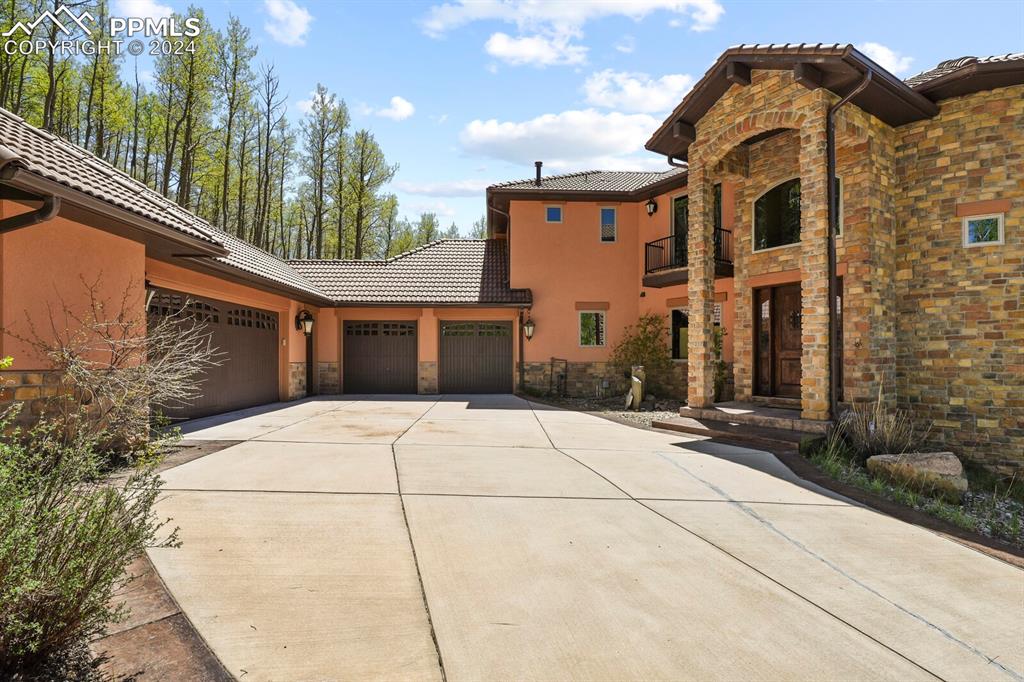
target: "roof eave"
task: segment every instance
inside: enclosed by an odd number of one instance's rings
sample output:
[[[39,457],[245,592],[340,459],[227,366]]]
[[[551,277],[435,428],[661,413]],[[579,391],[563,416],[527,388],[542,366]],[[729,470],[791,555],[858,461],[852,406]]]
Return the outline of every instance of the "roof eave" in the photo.
[[[189,254],[210,257],[225,257],[230,254],[222,244],[198,238],[108,202],[45,177],[12,163],[5,168],[5,183],[29,193],[58,196],[67,205],[76,206],[93,213],[110,217],[143,233],[151,235],[186,249]],[[107,225],[102,222],[95,227],[107,231],[111,231]]]
[[[933,116],[939,112],[936,105],[848,44],[841,48],[837,48],[757,50],[745,48],[731,48],[725,51],[716,62],[659,127],[645,144],[645,148],[656,153],[685,159],[689,142],[675,139],[671,133],[673,123],[681,120],[694,126],[732,85],[725,77],[727,66],[731,62],[743,63],[752,69],[773,70],[788,70],[798,63],[822,64],[829,63],[842,63],[849,69],[849,78],[826,87],[837,96],[844,96],[859,80],[861,75],[869,69],[874,73],[871,90],[855,97],[853,103],[891,125],[896,125]],[[886,96],[895,98],[901,105],[902,110],[897,113],[881,111],[870,103],[877,102],[879,89],[884,90]]]
[[[915,92],[933,102],[949,98],[1000,87],[1024,84],[1024,68],[1019,61],[991,61],[970,64],[928,81],[914,88]]]

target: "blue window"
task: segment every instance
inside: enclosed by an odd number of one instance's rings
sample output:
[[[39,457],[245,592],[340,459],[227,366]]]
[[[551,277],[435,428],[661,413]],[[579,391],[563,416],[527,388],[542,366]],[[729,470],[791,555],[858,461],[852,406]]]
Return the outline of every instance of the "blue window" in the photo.
[[[600,237],[602,242],[616,242],[616,209],[609,207],[600,209],[600,216],[601,224]]]
[[[546,222],[551,223],[562,223],[562,206],[547,206],[545,209]]]

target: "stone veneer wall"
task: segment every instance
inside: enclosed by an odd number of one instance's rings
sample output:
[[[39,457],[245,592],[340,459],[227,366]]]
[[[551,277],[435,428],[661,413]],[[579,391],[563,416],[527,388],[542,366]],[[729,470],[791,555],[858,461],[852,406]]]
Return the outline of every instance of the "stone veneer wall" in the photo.
[[[3,370],[0,374],[0,411],[7,409],[16,403],[22,403],[23,407],[15,418],[15,424],[22,426],[29,426],[44,412],[46,399],[57,396],[60,391],[60,373],[52,371],[36,371],[26,372]]]
[[[341,393],[340,376],[340,367],[338,362],[318,362],[318,393],[326,395]]]
[[[418,387],[417,392],[420,394],[437,394],[439,390],[438,385],[438,363],[435,361],[420,361],[418,364]]]
[[[302,362],[289,362],[288,399],[294,399],[304,398],[307,394],[306,379],[306,364],[303,360]]]
[[[588,398],[624,395],[628,388],[628,380],[606,362],[569,362],[567,366],[557,362],[554,367],[556,375],[562,373],[564,366],[566,375],[566,395],[573,397]],[[557,381],[553,381],[551,376],[552,366],[550,362],[525,362],[525,383],[528,391],[544,394],[557,390]],[[671,375],[664,383],[663,388],[650,390],[657,398],[672,398],[686,400],[687,362],[673,362]]]
[[[948,448],[997,470],[1021,472],[1024,465],[1024,242],[1024,85],[943,101],[939,116],[897,129],[896,162],[901,185],[897,194],[898,228],[895,247],[896,377],[899,405],[909,410],[921,428],[930,428],[934,446]],[[1005,245],[964,248],[958,203],[1009,199],[1011,208],[1005,214]]]
[[[708,247],[711,236],[710,190],[721,178],[737,179],[743,185],[737,195],[737,215],[733,237],[734,249],[736,332],[734,342],[736,395],[748,399],[752,380],[752,299],[748,279],[763,267],[775,271],[798,269],[802,272],[803,342],[802,410],[804,418],[819,419],[828,417],[828,332],[826,254],[827,217],[825,143],[825,112],[835,97],[823,89],[809,90],[795,83],[791,72],[754,71],[749,86],[733,85],[696,124],[697,139],[689,148],[690,241],[689,246],[690,280],[687,288],[690,305],[689,355],[690,359],[689,401],[699,407],[711,402],[711,302],[714,294]],[[802,240],[799,245],[753,254],[750,233],[752,200],[766,189],[794,176],[800,176],[802,196]],[[739,146],[754,136],[784,129],[793,130],[761,141],[763,164],[754,158],[752,149],[745,160]],[[773,149],[782,157],[769,159],[765,152]]]

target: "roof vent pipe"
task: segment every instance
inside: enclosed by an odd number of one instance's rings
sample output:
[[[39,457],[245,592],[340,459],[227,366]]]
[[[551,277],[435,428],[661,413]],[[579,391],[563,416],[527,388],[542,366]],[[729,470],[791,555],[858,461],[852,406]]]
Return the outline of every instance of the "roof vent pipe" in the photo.
[[[535,185],[539,187],[541,186],[541,175],[543,163],[542,161],[535,161],[536,175],[535,181]]]

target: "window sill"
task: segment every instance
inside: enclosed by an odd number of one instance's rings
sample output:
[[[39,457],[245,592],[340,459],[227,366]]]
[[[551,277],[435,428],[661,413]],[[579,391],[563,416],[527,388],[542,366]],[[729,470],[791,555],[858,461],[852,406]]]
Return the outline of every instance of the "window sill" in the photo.
[[[802,242],[794,242],[794,243],[777,246],[773,247],[769,247],[762,249],[755,249],[751,252],[754,254],[758,254],[780,250],[795,247],[799,247]]]

